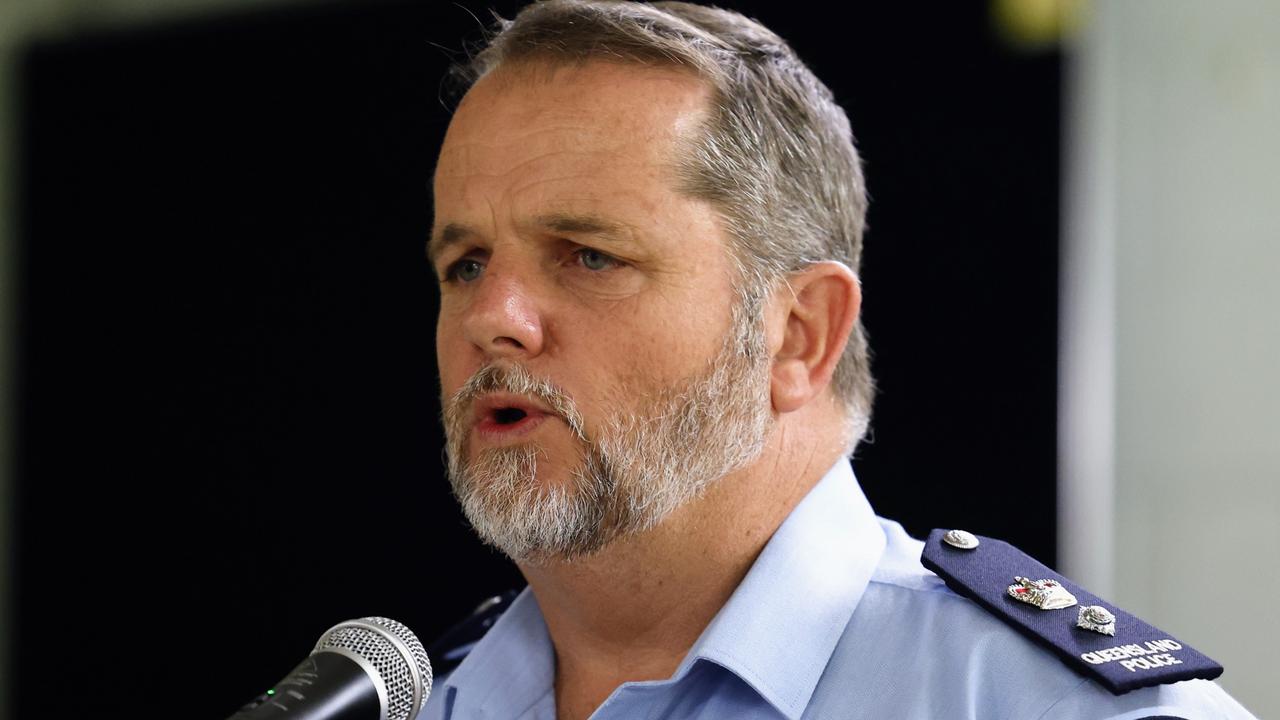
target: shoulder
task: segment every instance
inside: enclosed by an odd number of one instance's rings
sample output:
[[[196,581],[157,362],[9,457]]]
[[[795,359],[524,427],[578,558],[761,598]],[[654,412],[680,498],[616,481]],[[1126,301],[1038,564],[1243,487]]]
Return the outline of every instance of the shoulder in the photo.
[[[1061,578],[1014,548],[985,537],[980,540],[987,552],[962,556],[982,560],[969,568],[957,568],[949,561],[932,570],[928,542],[942,542],[937,532],[926,543],[910,538],[897,523],[882,521],[887,541],[883,557],[835,651],[813,702],[820,708],[826,695],[842,695],[853,686],[901,709],[902,717],[956,717],[956,707],[968,708],[969,716],[1050,718],[1083,717],[1252,717],[1216,685],[1201,678],[1217,677],[1221,668],[1188,646],[1112,606],[1122,630],[1112,637],[1078,627],[1079,608],[1106,602],[1073,585],[1067,588],[1078,595],[1076,605],[1046,610],[1007,597],[1014,574],[1038,580]],[[831,697],[831,708],[848,701]]]

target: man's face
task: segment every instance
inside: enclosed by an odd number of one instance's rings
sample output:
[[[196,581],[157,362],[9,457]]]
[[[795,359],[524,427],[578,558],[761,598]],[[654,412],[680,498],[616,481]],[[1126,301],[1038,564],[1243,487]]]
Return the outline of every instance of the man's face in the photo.
[[[711,482],[758,455],[769,420],[768,378],[754,303],[736,303],[731,260],[716,213],[708,204],[678,194],[672,166],[702,117],[709,92],[700,81],[680,72],[590,62],[579,68],[499,69],[472,87],[451,122],[436,170],[432,262],[442,283],[437,343],[451,475],[455,491],[480,535],[518,560],[577,556],[597,550],[619,534],[652,527]]]

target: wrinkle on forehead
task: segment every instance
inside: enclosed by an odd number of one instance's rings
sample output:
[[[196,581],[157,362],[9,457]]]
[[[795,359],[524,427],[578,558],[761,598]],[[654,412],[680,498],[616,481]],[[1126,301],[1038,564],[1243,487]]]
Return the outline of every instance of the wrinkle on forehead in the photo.
[[[606,166],[642,169],[655,166],[657,158],[643,158],[629,159],[628,147],[634,143],[622,141],[603,147],[594,147],[590,150],[571,147],[585,143],[587,131],[576,131],[572,129],[556,129],[524,134],[513,134],[502,142],[480,140],[448,146],[441,154],[438,177],[460,176],[495,177],[527,169],[549,159],[569,158],[578,167],[586,169]]]

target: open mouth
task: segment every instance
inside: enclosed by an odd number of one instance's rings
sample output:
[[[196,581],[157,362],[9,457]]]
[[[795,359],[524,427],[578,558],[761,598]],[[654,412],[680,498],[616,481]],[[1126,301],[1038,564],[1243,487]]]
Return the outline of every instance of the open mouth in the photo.
[[[531,431],[549,416],[549,412],[518,396],[511,395],[495,394],[481,399],[476,408],[476,428],[480,433],[493,439],[519,436]]]
[[[528,413],[523,409],[514,407],[505,407],[501,408],[496,408],[493,412],[493,420],[496,425],[512,425],[517,423],[527,417]]]

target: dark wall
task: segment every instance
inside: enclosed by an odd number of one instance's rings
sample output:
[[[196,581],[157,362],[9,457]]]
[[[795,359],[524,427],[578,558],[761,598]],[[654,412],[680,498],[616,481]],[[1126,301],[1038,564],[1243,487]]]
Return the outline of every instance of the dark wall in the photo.
[[[23,65],[20,331],[14,716],[223,717],[293,666],[328,624],[369,613],[396,617],[429,639],[461,617],[482,597],[521,583],[518,572],[472,539],[449,495],[442,471],[434,353],[435,286],[422,252],[430,223],[429,178],[448,115],[438,96],[449,49],[477,36],[475,19],[454,4],[365,0],[99,35],[31,48]],[[1009,538],[1053,561],[1059,59],[1013,53],[993,39],[982,3],[852,11],[840,22],[788,3],[724,3],[755,15],[791,41],[848,108],[865,157],[873,201],[864,270],[865,311],[882,389],[871,443],[859,451],[854,466],[877,509],[916,532],[953,525]]]

